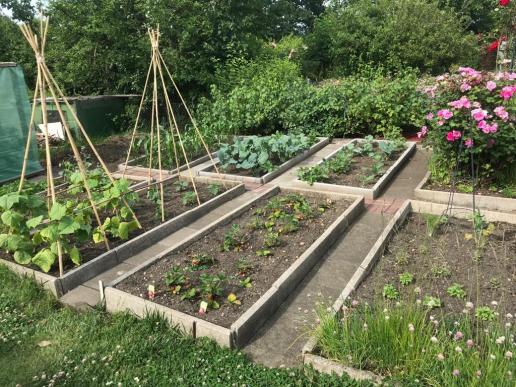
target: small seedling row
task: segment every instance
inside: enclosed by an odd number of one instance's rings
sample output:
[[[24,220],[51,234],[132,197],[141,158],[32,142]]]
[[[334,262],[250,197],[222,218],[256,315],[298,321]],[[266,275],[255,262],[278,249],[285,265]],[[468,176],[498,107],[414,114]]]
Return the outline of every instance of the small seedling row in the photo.
[[[118,279],[106,289],[106,300],[109,311],[128,309],[142,315],[151,310],[165,311],[173,323],[180,324],[187,332],[202,336],[198,331],[199,327],[211,327],[212,334],[205,333],[226,346],[242,345],[270,315],[331,245],[335,242],[363,206],[363,199],[335,194],[321,194],[292,190],[281,190],[275,187],[235,211],[169,252],[158,256]]]
[[[359,194],[369,198],[376,198],[389,183],[416,149],[415,143],[407,143],[399,141],[374,140],[370,135],[364,139],[355,139],[336,150],[315,165],[300,168],[298,172],[297,185],[305,187],[311,186],[315,189],[323,191]]]

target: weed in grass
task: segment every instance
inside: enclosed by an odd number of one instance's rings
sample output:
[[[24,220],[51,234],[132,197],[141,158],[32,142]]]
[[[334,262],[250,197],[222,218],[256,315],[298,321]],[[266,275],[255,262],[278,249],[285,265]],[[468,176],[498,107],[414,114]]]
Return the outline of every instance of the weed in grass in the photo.
[[[475,312],[475,316],[479,319],[483,321],[494,321],[496,318],[496,313],[490,307],[486,306],[484,306],[476,308]]]
[[[404,286],[406,286],[412,283],[414,279],[412,274],[408,272],[405,272],[399,275],[399,282]]]
[[[493,289],[499,289],[501,285],[501,281],[499,277],[493,277],[489,279],[489,286]]]
[[[191,191],[187,192],[185,192],[181,197],[182,204],[186,206],[190,206],[195,204],[197,201],[197,196],[195,192]]]
[[[440,308],[442,305],[441,301],[438,297],[428,296],[428,295],[424,297],[422,304],[427,307],[431,309],[436,308]]]
[[[400,250],[396,253],[395,258],[395,264],[398,266],[403,266],[407,265],[409,261],[409,257],[408,253],[404,250]]]
[[[433,237],[435,234],[440,228],[442,226],[448,223],[448,216],[438,215],[425,214],[424,216],[426,224],[426,233],[428,237]]]
[[[464,299],[466,296],[466,292],[463,285],[457,283],[453,283],[450,287],[447,288],[447,294],[452,297],[457,298]]]
[[[447,262],[440,262],[433,264],[431,268],[431,273],[433,277],[438,278],[443,278],[450,277],[451,275],[451,271],[450,267]]]
[[[391,284],[388,284],[384,285],[382,294],[384,298],[386,298],[390,300],[394,300],[398,299],[399,295],[399,293],[397,289]]]

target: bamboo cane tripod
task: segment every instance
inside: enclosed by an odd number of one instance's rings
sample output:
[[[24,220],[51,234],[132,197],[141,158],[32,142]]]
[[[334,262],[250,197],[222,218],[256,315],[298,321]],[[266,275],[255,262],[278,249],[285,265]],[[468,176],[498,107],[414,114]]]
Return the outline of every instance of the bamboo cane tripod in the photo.
[[[47,110],[47,92],[50,92],[51,98],[56,107],[65,132],[65,138],[70,145],[76,163],[82,178],[82,182],[99,228],[103,235],[106,248],[110,249],[108,239],[101,227],[103,224],[96,204],[94,200],[88,183],[86,167],[71,131],[70,126],[65,117],[62,106],[62,102],[67,107],[79,129],[81,134],[112,184],[114,180],[109,170],[99,154],[73,109],[45,63],[45,49],[49,23],[49,19],[43,16],[40,18],[39,35],[35,34],[29,25],[23,24],[19,27],[35,54],[37,67],[37,76],[32,108],[22,169],[18,191],[22,192],[26,176],[26,171],[35,116],[37,98],[41,99],[41,109],[45,147],[45,153],[47,189],[47,204],[49,212],[56,201],[56,195],[52,165],[48,127]],[[63,253],[59,241],[57,245],[58,253],[59,275],[63,276]],[[123,196],[123,201],[135,220],[140,229],[141,224]]]
[[[201,202],[190,163],[176,115],[173,109],[167,89],[167,79],[164,75],[163,68],[180,99],[194,128],[195,133],[209,157],[221,181],[222,179],[219,170],[213,158],[210,150],[180,91],[169,70],[161,54],[159,47],[160,33],[158,29],[149,29],[148,33],[151,45],[151,58],[141,99],[139,106],[128,152],[122,175],[126,174],[138,127],[139,127],[148,89],[152,88],[150,131],[150,150],[148,168],[148,184],[150,188],[152,177],[152,169],[154,156],[157,156],[158,166],[160,198],[161,220],[165,222],[162,158],[159,109],[159,89],[161,89],[166,110],[165,120],[170,130],[175,161],[175,173],[180,176],[180,164],[178,154],[179,147],[185,162],[186,168],[196,196],[197,204],[201,206]],[[154,155],[154,141],[157,141],[157,154]],[[151,80],[152,86],[148,87]]]

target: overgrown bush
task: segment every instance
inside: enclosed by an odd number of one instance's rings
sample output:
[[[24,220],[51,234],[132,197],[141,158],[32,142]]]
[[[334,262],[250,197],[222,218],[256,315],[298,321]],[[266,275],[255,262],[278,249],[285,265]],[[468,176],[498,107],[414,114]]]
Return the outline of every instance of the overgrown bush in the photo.
[[[480,178],[482,183],[516,183],[516,132],[515,123],[516,105],[512,95],[516,90],[516,74],[499,74],[479,72],[471,68],[460,68],[457,74],[436,77],[435,84],[426,91],[434,98],[433,108],[426,116],[426,125],[422,127],[419,136],[425,137],[425,143],[433,149],[432,172],[432,180],[448,184],[455,170],[459,178],[471,179],[473,170],[475,176]]]
[[[463,20],[452,8],[439,8],[437,1],[403,0],[355,0],[329,8],[317,21],[313,33],[307,37],[308,50],[305,57],[304,71],[306,75],[318,79],[330,76],[335,77],[352,74],[362,63],[382,64],[392,70],[407,66],[434,73],[444,72],[453,64],[460,63],[469,64],[476,60],[478,49],[474,34],[465,31]]]
[[[243,62],[235,63],[230,69],[222,88],[213,87],[211,100],[206,99],[200,104],[198,115],[204,130],[232,134],[259,134],[264,135],[279,131],[293,131],[328,136],[343,136],[372,134],[392,138],[398,137],[402,131],[418,128],[422,123],[422,117],[428,98],[418,90],[417,72],[406,70],[394,76],[387,76],[382,68],[374,70],[365,66],[354,76],[313,85],[303,79],[297,65],[287,60],[274,59],[253,63]],[[234,88],[228,87],[231,78],[234,83]]]

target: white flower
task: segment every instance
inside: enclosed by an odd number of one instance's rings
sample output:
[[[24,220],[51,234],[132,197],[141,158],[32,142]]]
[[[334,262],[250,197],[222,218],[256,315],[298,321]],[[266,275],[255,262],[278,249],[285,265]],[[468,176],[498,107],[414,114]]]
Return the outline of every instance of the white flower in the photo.
[[[437,343],[438,341],[437,337],[433,336],[432,336],[430,340],[431,340],[432,343]]]
[[[513,318],[513,315],[511,313],[507,313],[506,316],[506,318],[511,319]]]
[[[509,322],[508,321],[505,325],[506,328],[510,328],[512,324]]]
[[[455,346],[455,351],[458,353],[462,353],[462,348],[458,346],[456,348]]]
[[[420,287],[416,287],[414,290],[414,293],[419,294],[421,294],[421,289]]]
[[[409,332],[414,332],[415,329],[413,324],[409,324],[408,326]]]
[[[445,358],[443,354],[441,353],[440,352],[437,356],[437,359],[440,361],[444,361]]]
[[[390,318],[387,314],[385,317],[385,320],[389,320]]]
[[[505,336],[501,336],[497,338],[495,342],[495,343],[500,345],[504,343],[505,341]]]
[[[512,359],[512,357],[513,355],[511,351],[507,351],[505,354],[505,357],[508,359]]]
[[[473,309],[474,305],[472,302],[466,302],[465,306],[466,306],[467,309]]]
[[[493,354],[490,354],[490,358],[491,360],[495,360],[496,358],[497,357]]]
[[[497,301],[493,301],[492,300],[491,305],[495,307],[498,306],[498,302]]]

